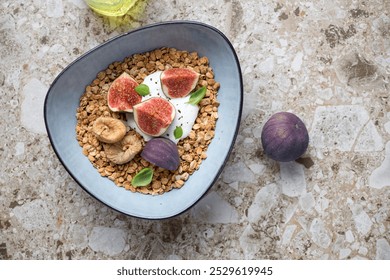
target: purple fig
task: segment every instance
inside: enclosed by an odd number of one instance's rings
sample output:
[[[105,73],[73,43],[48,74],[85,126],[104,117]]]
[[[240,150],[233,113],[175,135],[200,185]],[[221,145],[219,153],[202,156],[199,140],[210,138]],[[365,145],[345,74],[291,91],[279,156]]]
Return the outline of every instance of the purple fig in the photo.
[[[180,163],[180,159],[177,146],[174,142],[168,139],[164,138],[154,138],[147,142],[141,154],[141,157],[151,163],[159,167],[167,169],[173,171],[179,167]]]
[[[133,106],[141,102],[142,98],[135,90],[138,84],[130,75],[125,72],[113,81],[108,91],[107,99],[108,105],[111,110],[115,112],[119,111],[120,112],[133,112]]]
[[[298,158],[305,152],[308,146],[309,140],[308,132],[302,120],[292,113],[286,112],[280,112],[273,115],[265,124],[262,131],[261,138],[262,143],[265,154],[276,161],[285,162],[296,160]]]
[[[198,73],[190,69],[186,68],[169,68],[171,69],[164,70],[161,75],[161,82],[163,91],[165,95],[171,98],[181,98],[187,96],[196,86],[198,82],[199,77]]]
[[[167,129],[172,122],[175,116],[176,111],[174,107],[170,102],[165,99],[159,97],[155,97],[149,99],[134,106],[134,119],[137,125],[141,131],[148,135],[156,137],[162,135]]]

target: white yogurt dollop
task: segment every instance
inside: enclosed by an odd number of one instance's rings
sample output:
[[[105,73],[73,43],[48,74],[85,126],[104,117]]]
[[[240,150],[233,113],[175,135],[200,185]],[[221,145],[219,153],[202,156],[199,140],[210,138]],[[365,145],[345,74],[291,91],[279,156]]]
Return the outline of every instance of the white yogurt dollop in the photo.
[[[163,93],[160,78],[162,71],[158,71],[146,77],[145,78],[142,84],[148,85],[150,91],[149,95],[142,97],[142,101],[146,100],[153,97],[160,97],[165,99],[171,102],[175,108],[176,112],[175,117],[173,121],[166,131],[160,137],[168,138],[169,139],[176,143],[181,139],[186,138],[189,134],[194,124],[198,114],[199,108],[197,105],[188,104],[187,102],[189,101],[190,95],[183,98],[169,98]],[[144,133],[140,130],[135,122],[133,113],[127,113],[126,116],[128,125],[139,133],[147,142],[154,137],[148,135]],[[181,137],[175,140],[174,131],[178,126],[182,126],[183,133]]]

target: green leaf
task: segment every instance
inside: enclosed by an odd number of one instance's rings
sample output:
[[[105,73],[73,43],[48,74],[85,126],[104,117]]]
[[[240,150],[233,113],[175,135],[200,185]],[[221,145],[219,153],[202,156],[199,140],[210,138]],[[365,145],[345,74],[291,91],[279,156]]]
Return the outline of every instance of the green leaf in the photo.
[[[149,168],[144,168],[135,175],[131,182],[131,184],[135,187],[146,186],[151,183],[153,175],[153,169]]]
[[[180,139],[178,138],[182,137],[183,133],[183,130],[181,126],[176,126],[176,127],[173,133],[174,133],[175,140],[176,139]]]
[[[136,87],[135,86],[135,90],[139,95],[143,96],[147,96],[146,95],[150,94],[150,92],[149,87],[145,84],[141,84]]]
[[[202,100],[206,93],[206,87],[202,87],[193,93],[191,95],[188,102],[187,103],[189,104],[196,105]]]

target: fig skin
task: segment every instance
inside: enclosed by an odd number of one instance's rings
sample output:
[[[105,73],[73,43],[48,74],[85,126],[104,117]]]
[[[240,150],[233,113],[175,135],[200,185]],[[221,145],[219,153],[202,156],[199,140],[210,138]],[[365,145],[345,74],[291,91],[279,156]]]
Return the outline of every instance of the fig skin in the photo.
[[[269,120],[264,125],[261,136],[261,140],[264,152],[270,158],[280,162],[287,162],[295,160],[302,156],[305,152],[308,146],[309,140],[308,132],[305,125],[299,117],[292,113],[286,112],[280,112],[271,116]]]
[[[137,135],[135,131],[129,131],[124,137],[121,141],[115,143],[109,144],[103,144],[104,151],[107,157],[107,159],[116,164],[124,164],[132,160],[142,149],[142,142]]]
[[[141,157],[147,161],[159,167],[172,171],[176,170],[180,164],[180,158],[177,146],[174,142],[169,139],[163,138],[154,138],[147,142],[142,152],[141,153]]]

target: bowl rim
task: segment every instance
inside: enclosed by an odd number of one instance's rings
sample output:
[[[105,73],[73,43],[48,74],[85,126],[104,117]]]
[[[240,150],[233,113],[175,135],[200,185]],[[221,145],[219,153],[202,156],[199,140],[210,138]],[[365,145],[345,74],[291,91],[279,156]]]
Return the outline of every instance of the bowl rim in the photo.
[[[65,169],[72,178],[85,192],[104,205],[120,213],[130,217],[146,220],[163,220],[173,218],[186,212],[198,203],[203,197],[207,195],[213,185],[215,184],[227,162],[235,144],[239,129],[242,115],[243,103],[243,85],[242,72],[237,54],[232,44],[225,34],[215,27],[205,23],[191,20],[176,20],[172,21],[164,21],[145,25],[115,36],[92,48],[75,59],[64,68],[55,78],[49,87],[46,94],[44,102],[43,111],[45,126],[49,139],[51,145],[57,157]],[[138,216],[127,213],[115,208],[114,206],[109,205],[87,189],[78,179],[69,168],[60,155],[54,143],[49,127],[47,117],[47,105],[49,96],[52,89],[56,83],[66,71],[80,60],[87,56],[91,53],[111,42],[123,37],[128,36],[129,34],[161,26],[172,25],[182,25],[180,24],[190,25],[194,25],[209,29],[217,33],[228,45],[231,51],[238,71],[239,89],[239,95],[240,95],[238,116],[236,120],[234,134],[225,158],[219,167],[213,179],[205,189],[204,193],[196,200],[192,204],[173,215],[161,217],[150,217]]]

